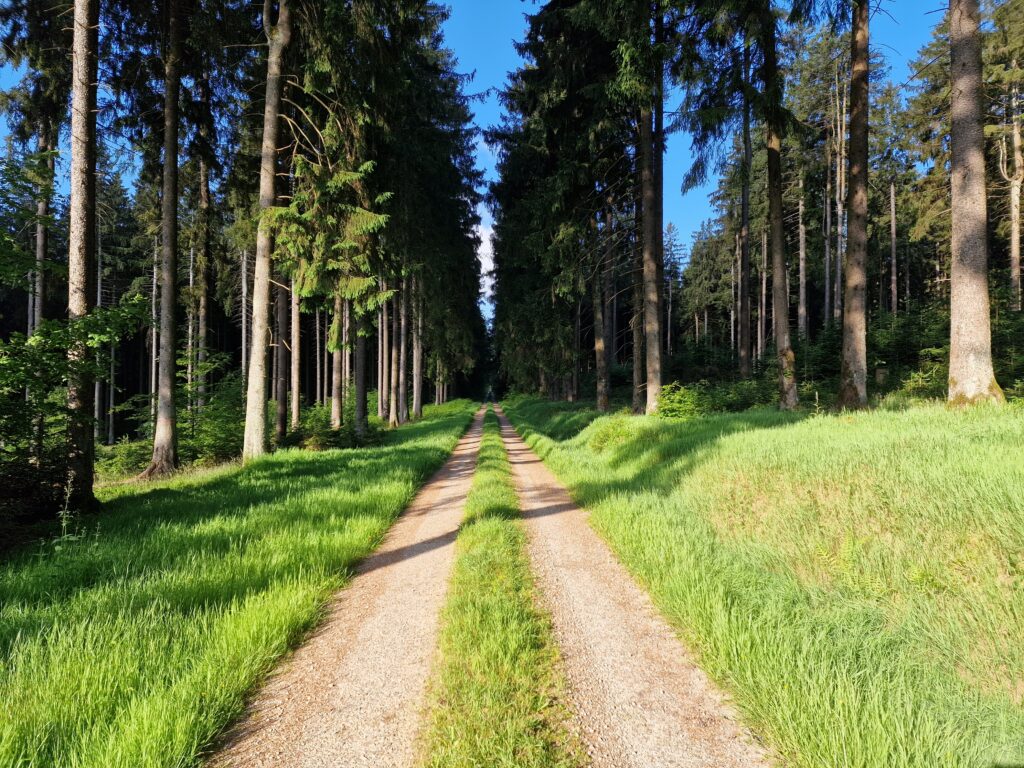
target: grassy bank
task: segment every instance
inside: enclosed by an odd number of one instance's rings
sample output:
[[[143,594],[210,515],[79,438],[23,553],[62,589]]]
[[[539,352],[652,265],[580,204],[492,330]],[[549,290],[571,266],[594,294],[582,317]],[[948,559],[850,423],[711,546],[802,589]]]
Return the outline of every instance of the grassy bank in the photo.
[[[582,764],[564,729],[564,714],[558,702],[559,682],[549,620],[537,609],[525,546],[525,535],[519,520],[519,504],[494,412],[487,413],[475,480],[466,505],[466,518],[457,540],[457,554],[447,603],[443,613],[439,662],[431,690],[431,718],[424,745],[425,765],[438,768],[488,766],[498,768],[568,768]]]
[[[0,765],[47,768],[145,768],[193,766],[224,726],[242,711],[245,696],[318,619],[331,594],[345,583],[352,566],[371,551],[421,483],[443,463],[472,417],[473,405],[461,401],[431,410],[425,420],[389,434],[385,446],[321,453],[281,452],[244,469],[228,468],[155,485],[131,484],[104,489],[106,510],[82,536],[65,538],[0,567]]]
[[[976,768],[1024,764],[1024,527],[1024,411],[1009,408],[953,412],[939,406],[848,415],[795,416],[764,410],[679,422],[649,417],[608,416],[573,408],[571,420],[585,428],[570,438],[560,406],[536,400],[516,400],[505,409],[527,439],[593,515],[592,522],[702,657],[702,665],[733,693],[750,720],[794,766],[969,766]]]

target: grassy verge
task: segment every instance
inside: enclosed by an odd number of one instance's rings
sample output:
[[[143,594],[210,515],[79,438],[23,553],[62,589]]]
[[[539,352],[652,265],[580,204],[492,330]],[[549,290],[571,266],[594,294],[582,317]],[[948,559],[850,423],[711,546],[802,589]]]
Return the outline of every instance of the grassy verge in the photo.
[[[512,768],[568,768],[579,765],[578,754],[564,728],[564,714],[557,700],[560,684],[549,620],[537,608],[519,513],[518,500],[495,414],[488,411],[474,484],[466,504],[466,518],[457,540],[457,554],[447,604],[443,612],[439,663],[431,691],[432,716],[425,742],[426,766],[441,768],[480,766]]]
[[[155,485],[130,484],[104,489],[106,509],[94,528],[79,536],[64,538],[0,567],[0,765],[24,768],[151,768],[194,766],[223,727],[242,712],[245,697],[275,663],[317,621],[332,593],[344,584],[353,565],[371,551],[423,481],[442,464],[472,418],[473,405],[461,402],[433,409],[423,421],[389,434],[385,446],[322,453],[280,452],[245,469],[227,468]]]
[[[849,415],[794,416],[766,410],[677,422],[657,418],[597,415],[574,437],[564,435],[564,418],[556,404],[517,399],[505,409],[525,437],[592,514],[592,522],[700,654],[703,666],[733,693],[750,720],[794,766],[965,766],[990,768],[1024,764],[1024,522],[1024,411],[1013,408],[952,412],[937,406]]]

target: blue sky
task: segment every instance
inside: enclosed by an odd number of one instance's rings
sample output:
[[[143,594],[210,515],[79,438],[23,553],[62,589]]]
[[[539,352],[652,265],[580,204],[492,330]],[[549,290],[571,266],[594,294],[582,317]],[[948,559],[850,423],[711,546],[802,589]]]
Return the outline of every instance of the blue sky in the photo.
[[[458,58],[460,71],[476,74],[469,91],[473,93],[489,93],[483,101],[474,105],[476,124],[482,128],[498,123],[502,112],[496,93],[505,83],[508,73],[518,68],[521,62],[512,42],[521,39],[525,28],[524,15],[533,11],[537,4],[531,0],[448,0],[453,12],[445,28],[447,42]],[[910,76],[908,64],[927,41],[946,7],[944,0],[882,0],[880,9],[872,17],[872,47],[888,59],[894,82],[904,83]],[[690,141],[684,133],[669,137],[665,166],[665,221],[674,223],[680,231],[682,242],[689,244],[701,223],[713,213],[707,195],[716,186],[714,181],[685,195],[680,192],[681,180],[690,163]],[[478,165],[486,171],[488,180],[494,178],[495,158],[481,141],[477,151]],[[491,222],[487,210],[482,210],[484,243],[480,257],[486,269],[491,264],[489,243],[485,241]]]

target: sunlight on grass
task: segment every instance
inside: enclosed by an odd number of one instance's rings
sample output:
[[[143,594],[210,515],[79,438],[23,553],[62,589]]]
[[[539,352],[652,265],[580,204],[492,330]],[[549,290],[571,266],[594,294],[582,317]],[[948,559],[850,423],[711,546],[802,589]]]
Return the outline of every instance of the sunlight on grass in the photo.
[[[732,691],[752,721],[795,766],[991,766],[1024,764],[1024,597],[1021,554],[1024,550],[1024,411],[1008,408],[952,412],[940,406],[849,415],[796,416],[761,410],[680,422],[648,417],[604,416],[570,437],[557,405],[528,399],[512,401],[505,411],[581,502],[592,510],[592,522],[701,655],[703,666]]]
[[[442,620],[439,665],[431,687],[431,719],[425,740],[425,765],[432,767],[565,768],[582,765],[579,749],[564,730],[566,714],[558,701],[561,686],[549,620],[536,606],[533,582],[525,549],[526,539],[519,518],[519,504],[495,414],[488,411],[474,483],[466,505],[466,517],[457,540],[457,557]]]
[[[320,453],[284,451],[244,469],[225,469],[153,485],[125,484],[102,490],[108,504],[96,527],[80,538],[46,546],[0,567],[0,765],[21,767],[138,768],[198,765],[203,751],[243,708],[245,696],[319,618],[330,596],[346,582],[352,567],[372,550],[424,480],[443,463],[471,419],[474,406],[464,401],[430,409],[425,420],[389,434],[385,446]]]

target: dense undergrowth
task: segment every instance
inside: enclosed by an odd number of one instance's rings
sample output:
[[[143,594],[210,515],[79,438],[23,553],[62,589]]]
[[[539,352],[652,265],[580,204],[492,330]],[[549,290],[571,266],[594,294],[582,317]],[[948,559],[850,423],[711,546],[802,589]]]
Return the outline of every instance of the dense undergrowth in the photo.
[[[514,398],[505,410],[530,443],[592,513],[592,522],[698,652],[706,669],[731,690],[751,721],[794,766],[985,766],[1024,765],[1024,558],[1024,412],[1016,408],[982,408],[960,413],[933,404],[894,411],[833,415],[785,414],[769,409],[686,420],[598,414],[584,406]]]
[[[345,583],[354,564],[370,552],[428,475],[441,465],[470,421],[474,406],[463,400],[429,410],[426,419],[390,433],[382,446],[316,453],[284,450],[243,469],[229,467],[155,484],[126,484],[102,489],[106,509],[87,527],[0,566],[0,765],[24,768],[145,768],[195,766],[221,729],[242,711],[245,696],[281,656],[318,620],[330,595]]]
[[[562,683],[557,672],[556,655],[549,618],[537,608],[517,495],[495,414],[487,412],[477,468],[457,542],[457,556],[442,621],[439,663],[431,689],[431,713],[425,741],[426,765],[439,768],[470,768],[482,765],[497,768],[569,768],[582,765],[579,748],[572,742],[564,725],[565,713],[559,702]]]

